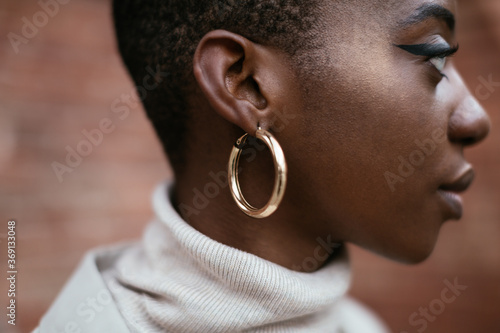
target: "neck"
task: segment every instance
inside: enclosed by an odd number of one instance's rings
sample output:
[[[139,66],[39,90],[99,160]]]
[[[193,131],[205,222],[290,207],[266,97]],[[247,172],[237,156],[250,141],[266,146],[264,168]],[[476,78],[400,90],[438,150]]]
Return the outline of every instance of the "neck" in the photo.
[[[176,175],[173,204],[179,213],[191,226],[207,236],[223,244],[248,252],[292,270],[310,272],[320,268],[336,253],[335,248],[339,246],[328,231],[318,229],[317,225],[324,225],[303,212],[307,211],[291,201],[293,189],[287,192],[277,211],[267,218],[257,219],[249,217],[238,208],[231,195],[227,182],[227,171],[225,163],[217,165],[206,163],[187,163],[198,167],[185,168],[182,175]],[[248,201],[259,207],[268,201],[270,190],[274,181],[274,171],[260,154],[255,161],[243,167],[245,171],[241,173],[242,190]],[[211,166],[201,170],[200,166]]]

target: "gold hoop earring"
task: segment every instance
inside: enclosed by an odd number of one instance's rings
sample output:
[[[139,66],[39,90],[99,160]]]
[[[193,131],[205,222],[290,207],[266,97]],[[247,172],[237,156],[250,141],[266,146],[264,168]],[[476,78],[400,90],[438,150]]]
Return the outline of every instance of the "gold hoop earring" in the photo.
[[[281,147],[273,135],[269,132],[258,127],[256,133],[256,137],[265,143],[269,149],[273,157],[275,172],[275,182],[272,195],[267,204],[263,207],[259,209],[254,207],[246,201],[241,191],[238,176],[238,172],[239,160],[242,152],[242,148],[246,142],[249,135],[247,133],[238,139],[232,149],[228,165],[228,178],[230,190],[233,197],[239,208],[247,215],[254,218],[264,218],[269,216],[275,212],[281,202],[285,191],[287,179],[287,166],[283,151]]]

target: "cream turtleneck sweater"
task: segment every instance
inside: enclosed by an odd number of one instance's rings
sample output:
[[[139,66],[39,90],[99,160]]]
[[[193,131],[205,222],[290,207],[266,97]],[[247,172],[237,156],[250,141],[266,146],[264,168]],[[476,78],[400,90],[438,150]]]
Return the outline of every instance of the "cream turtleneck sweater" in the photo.
[[[87,257],[87,271],[94,270],[102,287],[96,289],[101,295],[102,311],[96,311],[93,319],[87,309],[76,302],[74,318],[83,332],[113,332],[121,332],[127,329],[131,332],[308,332],[377,333],[388,332],[382,323],[365,308],[345,295],[349,286],[350,274],[348,259],[344,250],[314,273],[307,273],[294,271],[254,255],[220,243],[199,232],[182,219],[171,204],[172,181],[167,181],[157,188],[153,196],[153,205],[156,217],[146,228],[141,242],[92,252]],[[75,281],[81,273],[77,271],[49,312],[48,317],[42,319],[39,332],[44,333],[43,327],[50,328],[50,314],[69,310],[64,303],[64,294],[81,293]],[[97,330],[96,318],[111,328],[110,321],[120,321],[119,326],[122,330]],[[59,320],[61,327],[69,321]],[[82,315],[82,309],[87,311],[87,316]]]

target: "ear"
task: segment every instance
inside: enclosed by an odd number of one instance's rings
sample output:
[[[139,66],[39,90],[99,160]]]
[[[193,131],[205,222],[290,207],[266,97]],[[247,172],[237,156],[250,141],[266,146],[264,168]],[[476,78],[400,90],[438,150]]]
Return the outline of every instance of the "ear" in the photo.
[[[277,51],[255,43],[237,34],[222,30],[215,30],[206,34],[199,43],[195,52],[193,60],[194,75],[198,84],[211,106],[217,113],[228,121],[238,126],[251,135],[255,135],[257,125],[267,130],[271,123],[273,108],[281,108],[276,104],[281,98],[276,97],[280,88],[279,79],[285,77],[281,72],[290,70],[283,66],[283,55]]]

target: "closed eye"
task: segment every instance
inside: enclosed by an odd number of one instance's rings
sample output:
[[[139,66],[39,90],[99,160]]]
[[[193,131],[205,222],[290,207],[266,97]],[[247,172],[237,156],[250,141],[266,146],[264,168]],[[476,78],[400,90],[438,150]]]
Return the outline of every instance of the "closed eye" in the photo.
[[[408,52],[418,56],[425,56],[429,59],[437,57],[442,57],[442,58],[450,56],[454,54],[458,51],[459,45],[452,47],[447,44],[415,44],[413,45],[394,45]]]
[[[457,52],[459,48],[458,44],[453,47],[446,43],[442,43],[438,44],[425,44],[403,45],[394,45],[410,53],[418,56],[422,56],[426,57],[426,61],[430,62],[439,72],[443,76],[447,76],[442,72],[445,66],[447,58],[453,55]]]

